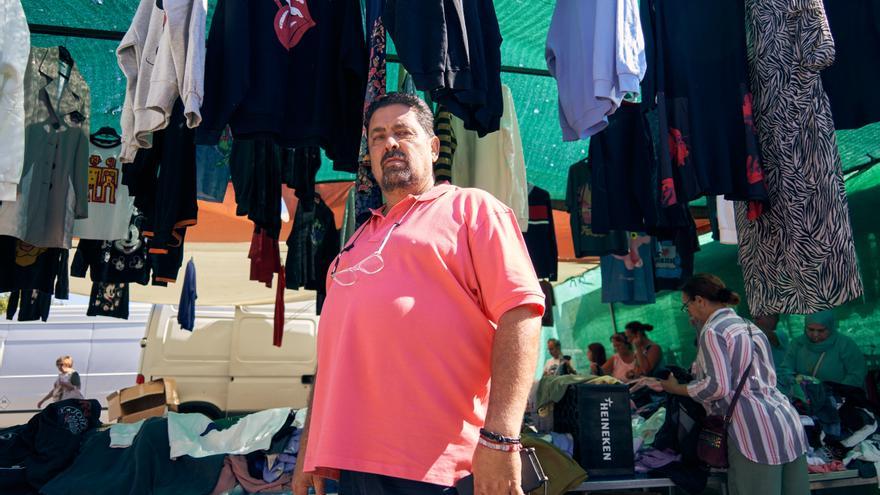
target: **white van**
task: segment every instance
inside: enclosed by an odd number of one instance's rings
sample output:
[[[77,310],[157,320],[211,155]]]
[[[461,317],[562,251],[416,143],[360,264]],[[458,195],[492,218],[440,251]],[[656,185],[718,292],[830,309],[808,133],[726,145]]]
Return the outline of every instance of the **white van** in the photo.
[[[23,322],[0,320],[0,427],[26,423],[37,411],[36,403],[48,393],[57,377],[56,358],[70,354],[82,381],[82,393],[87,398],[98,399],[106,409],[106,395],[135,383],[140,355],[140,344],[152,305],[132,303],[128,320],[86,316],[87,305],[53,305],[47,322]]]
[[[177,385],[181,412],[200,412],[214,418],[234,414],[279,407],[305,407],[316,364],[316,339],[318,318],[314,313],[314,302],[297,304],[288,302],[281,348],[273,346],[273,307],[223,308],[196,307],[195,331],[182,330],[177,321],[177,307],[168,305],[155,305],[150,315],[146,335],[141,343],[143,350],[138,380],[142,381],[165,377],[174,378]]]

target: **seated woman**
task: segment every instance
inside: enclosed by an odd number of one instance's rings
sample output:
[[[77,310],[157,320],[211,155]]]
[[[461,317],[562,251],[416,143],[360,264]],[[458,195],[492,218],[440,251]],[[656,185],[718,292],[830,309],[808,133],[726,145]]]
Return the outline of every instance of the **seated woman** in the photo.
[[[587,358],[590,364],[590,373],[597,376],[603,375],[602,367],[607,361],[605,348],[601,343],[596,342],[589,344],[587,351]]]
[[[636,321],[631,321],[625,327],[625,332],[628,339],[635,348],[636,365],[633,370],[633,378],[644,376],[655,376],[655,373],[665,367],[661,363],[663,357],[662,348],[648,337],[647,332],[653,331],[653,326]]]
[[[633,377],[632,373],[636,363],[636,359],[632,346],[624,333],[616,333],[610,337],[615,353],[601,368],[603,374],[612,376],[621,381],[626,381]]]
[[[837,323],[832,310],[828,310],[808,315],[805,320],[805,331],[803,335],[793,340],[785,357],[786,366],[797,374],[812,376],[824,382],[833,382],[864,389],[864,382],[866,374],[866,365],[864,356],[854,340],[837,332]]]

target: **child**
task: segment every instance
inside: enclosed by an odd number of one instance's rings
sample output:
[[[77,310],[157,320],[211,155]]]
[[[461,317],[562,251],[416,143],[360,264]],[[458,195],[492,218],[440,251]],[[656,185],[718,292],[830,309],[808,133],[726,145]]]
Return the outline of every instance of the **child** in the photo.
[[[82,399],[84,398],[80,390],[81,384],[81,380],[79,374],[74,370],[72,356],[61,356],[56,361],[56,365],[59,371],[59,375],[55,382],[52,390],[41,400],[37,404],[38,410],[47,401],[51,398],[53,402],[69,399]]]

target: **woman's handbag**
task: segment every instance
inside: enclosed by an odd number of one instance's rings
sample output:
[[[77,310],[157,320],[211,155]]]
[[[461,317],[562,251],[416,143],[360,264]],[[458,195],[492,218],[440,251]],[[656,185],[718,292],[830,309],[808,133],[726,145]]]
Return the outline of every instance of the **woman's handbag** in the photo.
[[[734,410],[746,382],[752,366],[751,360],[742,376],[725,416],[709,415],[704,419],[697,443],[697,454],[699,459],[709,466],[717,468],[728,468],[728,430]],[[751,326],[749,326],[749,338],[752,338]]]

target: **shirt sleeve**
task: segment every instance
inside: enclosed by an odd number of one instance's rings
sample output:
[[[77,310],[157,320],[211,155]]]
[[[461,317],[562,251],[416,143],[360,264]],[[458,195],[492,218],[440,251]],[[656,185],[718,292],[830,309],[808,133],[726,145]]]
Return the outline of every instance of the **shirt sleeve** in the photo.
[[[496,325],[503,314],[512,309],[525,305],[532,306],[539,317],[544,313],[544,296],[542,292],[514,214],[510,209],[499,204],[498,208],[483,212],[479,217],[475,227],[471,227],[469,234],[470,247],[484,313]]]
[[[708,328],[701,336],[699,340],[699,351],[705,363],[705,377],[700,380],[687,384],[687,392],[691,398],[704,403],[716,401],[729,395],[731,388],[731,370],[729,360],[730,354],[727,341],[722,335]]]

